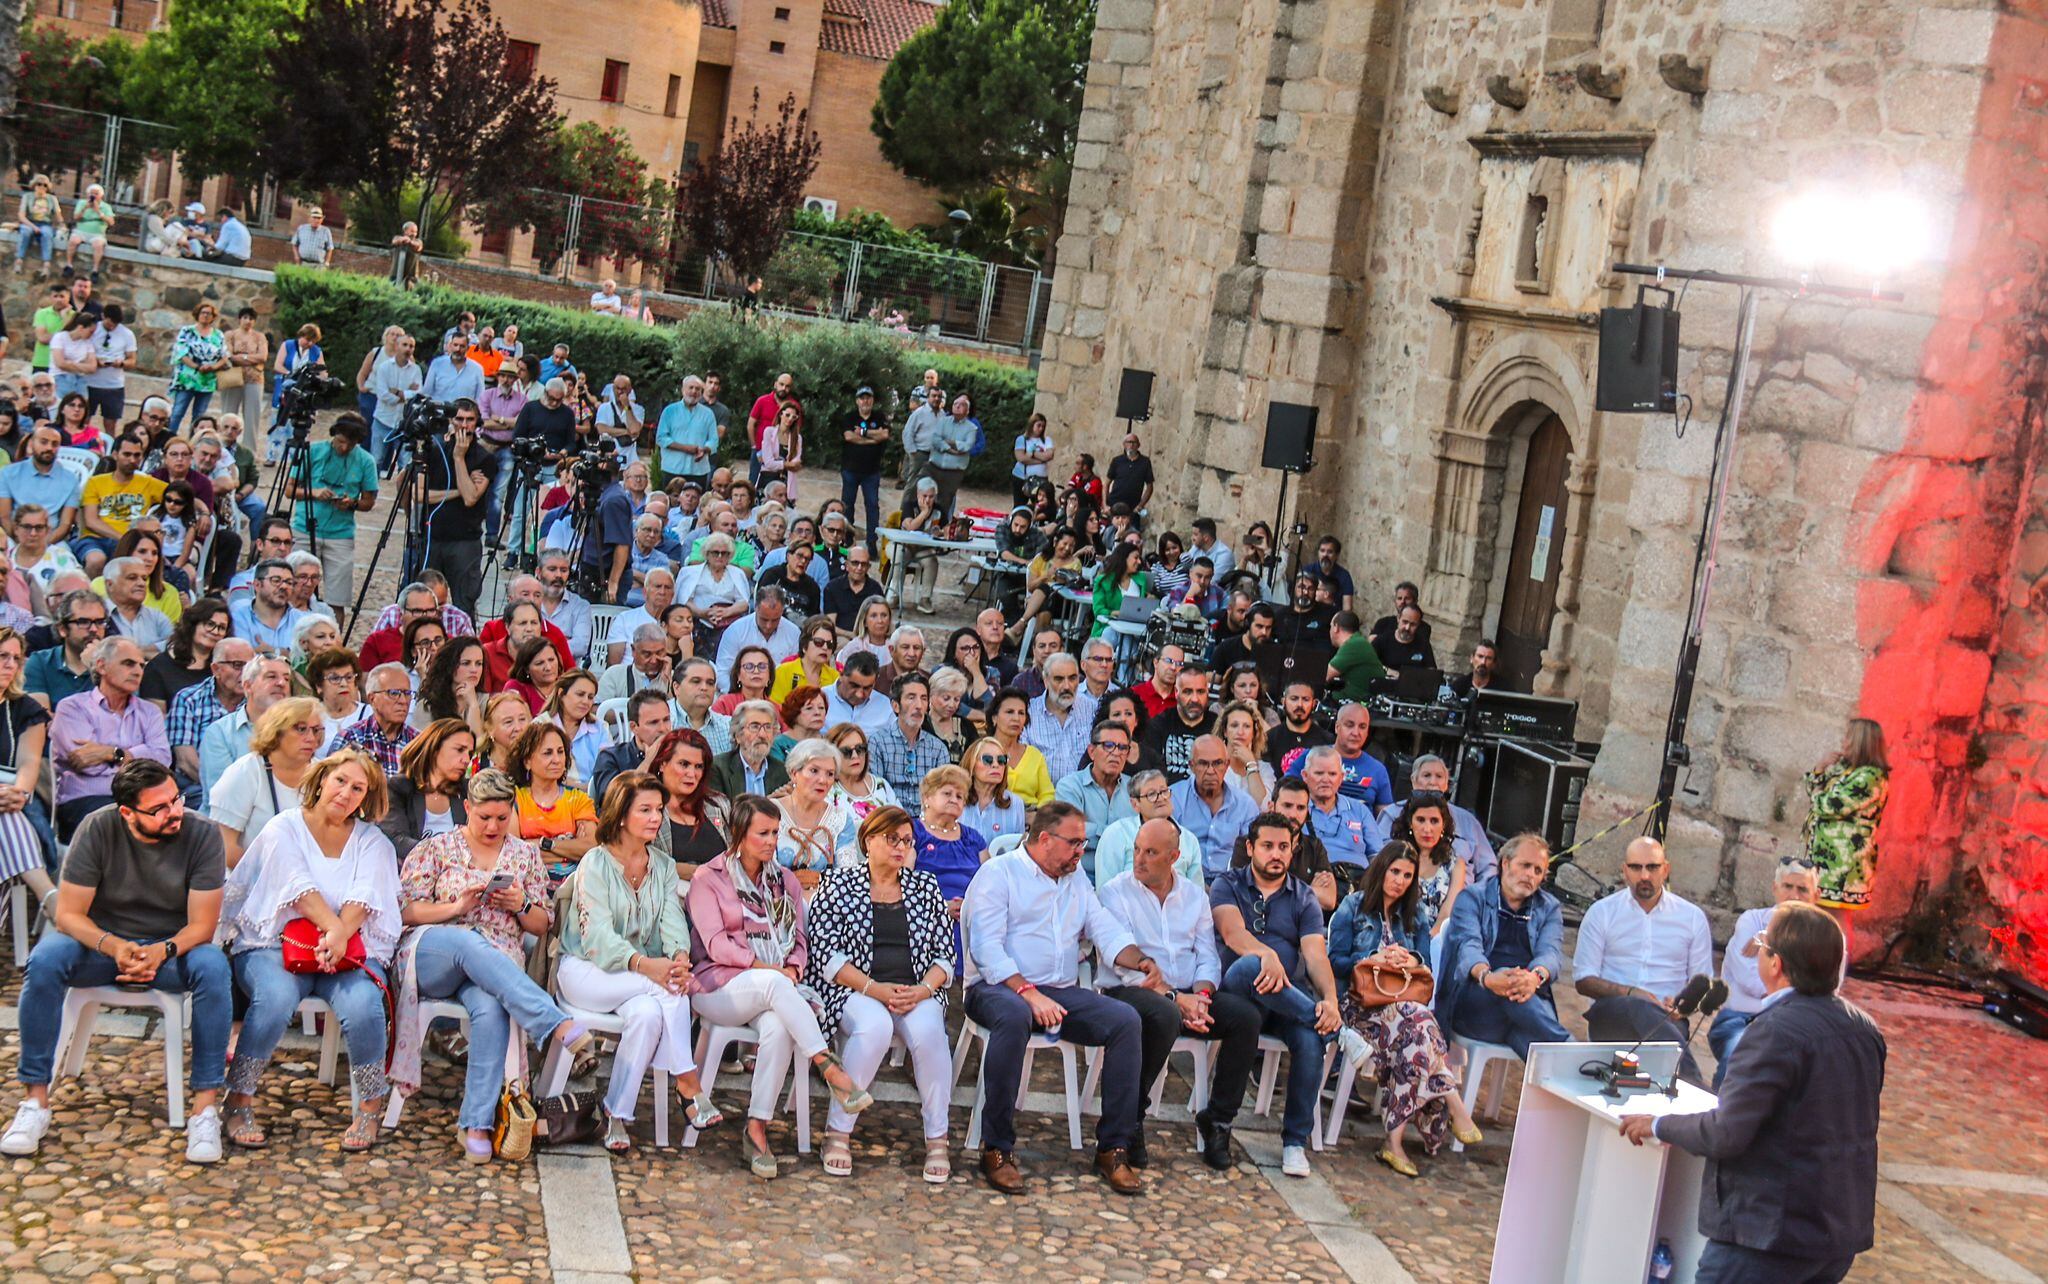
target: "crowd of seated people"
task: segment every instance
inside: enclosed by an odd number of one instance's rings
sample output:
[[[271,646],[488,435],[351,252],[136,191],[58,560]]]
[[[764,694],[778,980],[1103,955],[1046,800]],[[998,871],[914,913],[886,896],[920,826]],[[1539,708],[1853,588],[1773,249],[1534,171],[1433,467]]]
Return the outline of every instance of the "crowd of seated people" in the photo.
[[[33,1155],[50,1125],[51,1058],[64,988],[126,981],[192,995],[192,1107],[186,1150],[196,1163],[270,1142],[254,1092],[300,999],[325,999],[349,1047],[358,1104],[340,1139],[350,1152],[376,1146],[385,1096],[418,1088],[422,1053],[409,1017],[423,998],[460,1002],[472,1022],[457,1133],[465,1158],[484,1164],[509,1039],[590,1061],[600,1046],[577,1012],[619,1018],[603,1095],[605,1146],[628,1150],[648,1069],[668,1075],[688,1123],[707,1130],[725,1119],[694,1056],[696,1026],[752,1024],[761,1037],[737,1144],[756,1177],[784,1172],[767,1133],[791,1064],[820,1071],[832,1102],[820,1161],[833,1177],[853,1173],[852,1137],[892,1040],[902,1040],[919,1097],[924,1179],[952,1175],[947,1013],[963,1010],[988,1032],[983,1075],[1013,1079],[1034,1029],[1103,1049],[1096,1174],[1119,1194],[1144,1190],[1150,1089],[1176,1038],[1215,1040],[1215,1087],[1194,1138],[1209,1165],[1229,1167],[1231,1133],[1262,1032],[1289,1049],[1282,1171],[1306,1176],[1310,1112],[1333,1055],[1367,1067],[1388,1132],[1380,1161],[1415,1177],[1410,1147],[1477,1140],[1447,1057],[1452,1035],[1509,1045],[1568,1037],[1549,995],[1565,961],[1543,840],[1521,834],[1496,853],[1475,816],[1450,801],[1444,762],[1420,757],[1403,789],[1369,748],[1371,683],[1437,660],[1411,584],[1369,631],[1334,538],[1292,576],[1263,523],[1230,548],[1207,517],[1180,533],[1147,529],[1154,476],[1135,435],[1100,476],[1086,455],[1059,493],[1042,422],[1017,439],[1018,506],[1004,526],[998,602],[938,644],[898,617],[850,516],[872,494],[861,476],[812,516],[795,508],[802,418],[783,383],[756,406],[759,480],[714,464],[721,422],[694,378],[654,434],[661,487],[638,459],[608,488],[583,549],[541,544],[486,618],[466,566],[420,565],[350,647],[335,618],[349,591],[323,523],[378,494],[362,419],[338,421],[296,518],[244,520],[252,564],[191,554],[222,531],[166,502],[204,460],[233,464],[236,433],[186,447],[149,403],[90,484],[51,484],[58,432],[39,426],[0,484],[11,590],[0,610],[0,709],[13,776],[0,785],[0,876],[27,880],[49,919],[22,996],[21,1101],[0,1153]],[[1663,850],[1643,839],[1628,850],[1627,887],[1590,913],[1572,970],[1598,1038],[1672,1035],[1672,995],[1712,958],[1701,912],[1667,889]],[[915,511],[951,511],[972,407],[928,382],[927,415],[903,433]],[[1200,619],[1204,643],[1161,645],[1125,687],[1106,618],[1139,597]],[[510,522],[489,432],[423,483],[429,498]],[[979,1172],[999,1192],[1029,1189],[1015,1149],[1014,1092],[987,1093]],[[1434,1002],[1361,1006],[1351,976],[1364,961],[1434,966]],[[556,369],[520,408],[490,399],[479,421],[554,434],[568,403]],[[1264,662],[1275,645],[1323,659],[1278,685]],[[883,440],[869,398],[846,441]],[[1491,647],[1479,648],[1465,689],[1494,684]],[[1087,603],[1095,625],[1054,628],[1069,605]],[[396,1045],[388,1059],[384,987],[395,995]]]

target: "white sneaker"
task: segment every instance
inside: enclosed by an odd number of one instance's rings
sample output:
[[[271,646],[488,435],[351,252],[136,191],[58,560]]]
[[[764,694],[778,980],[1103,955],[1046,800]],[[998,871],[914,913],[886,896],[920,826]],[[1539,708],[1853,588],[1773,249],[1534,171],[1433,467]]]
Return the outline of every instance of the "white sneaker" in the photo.
[[[217,1108],[210,1106],[197,1114],[189,1116],[186,1123],[187,1141],[186,1157],[188,1161],[197,1164],[210,1164],[219,1162],[222,1157],[222,1122]]]
[[[1368,1058],[1369,1046],[1364,1036],[1357,1030],[1347,1025],[1341,1028],[1338,1039],[1338,1045],[1344,1055],[1352,1060],[1354,1064],[1362,1063]]]
[[[1305,1147],[1298,1145],[1283,1145],[1281,1171],[1287,1176],[1301,1178],[1309,1177],[1312,1172]]]
[[[51,1122],[52,1114],[49,1108],[25,1100],[20,1104],[12,1121],[0,1139],[0,1154],[23,1157],[35,1155]]]

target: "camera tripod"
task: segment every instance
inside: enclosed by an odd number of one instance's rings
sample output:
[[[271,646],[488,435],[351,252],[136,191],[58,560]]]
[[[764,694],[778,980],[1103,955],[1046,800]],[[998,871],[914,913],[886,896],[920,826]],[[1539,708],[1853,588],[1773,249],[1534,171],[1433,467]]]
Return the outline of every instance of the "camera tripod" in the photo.
[[[515,572],[525,569],[521,559],[536,555],[539,535],[539,507],[543,458],[520,459],[515,455],[513,475],[505,490],[505,511],[501,512],[496,536],[486,547],[479,603],[504,600],[500,580],[508,562]],[[513,513],[518,513],[516,532]],[[506,548],[509,535],[512,547]]]
[[[423,560],[426,535],[427,506],[422,497],[425,476],[425,447],[432,444],[447,459],[447,444],[439,439],[428,442],[411,442],[407,462],[399,474],[399,485],[359,584],[343,636],[344,645],[351,638],[370,588],[370,570],[381,564],[382,556],[401,512],[406,516],[402,564],[402,576],[408,583]]]

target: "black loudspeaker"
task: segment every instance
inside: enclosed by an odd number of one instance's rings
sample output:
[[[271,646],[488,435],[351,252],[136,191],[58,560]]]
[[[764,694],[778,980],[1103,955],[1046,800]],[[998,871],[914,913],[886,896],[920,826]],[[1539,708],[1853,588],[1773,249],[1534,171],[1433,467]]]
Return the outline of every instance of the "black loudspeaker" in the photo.
[[[1318,411],[1313,405],[1274,402],[1269,405],[1268,421],[1262,459],[1262,467],[1304,474],[1314,465],[1313,455]]]
[[[1604,412],[1635,413],[1669,413],[1675,409],[1680,326],[1680,314],[1668,306],[1669,294],[1665,292],[1667,303],[1661,306],[1645,302],[1640,294],[1633,307],[1603,309],[1601,313],[1596,408]]]
[[[1154,373],[1149,371],[1126,368],[1122,370],[1115,418],[1130,421],[1148,421]]]

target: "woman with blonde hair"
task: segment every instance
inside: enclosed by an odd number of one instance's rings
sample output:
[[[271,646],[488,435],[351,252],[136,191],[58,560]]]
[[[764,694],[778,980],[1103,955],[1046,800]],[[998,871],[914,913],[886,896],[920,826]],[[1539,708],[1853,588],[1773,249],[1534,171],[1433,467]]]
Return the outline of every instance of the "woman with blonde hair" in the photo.
[[[1004,835],[1023,835],[1028,821],[1028,810],[1024,801],[1009,790],[1008,779],[1010,759],[1007,752],[993,737],[982,737],[969,744],[961,757],[960,764],[970,777],[967,804],[963,813],[963,823],[974,830],[990,843]]]
[[[277,702],[260,717],[250,738],[249,751],[228,766],[208,794],[208,813],[220,831],[229,868],[235,868],[264,828],[281,812],[292,808],[327,735],[320,704],[309,697],[293,697]],[[383,778],[379,771],[380,795]]]
[[[0,765],[9,773],[0,786],[0,883],[21,878],[40,904],[53,893],[55,884],[48,863],[55,850],[45,852],[43,832],[48,826],[36,794],[52,714],[37,700],[26,693],[21,681],[28,654],[26,640],[11,628],[0,627],[0,725],[5,727],[5,742],[0,744]]]
[[[623,772],[611,782],[595,832],[597,842],[584,857],[574,880],[573,912],[564,915],[559,930],[562,953],[557,983],[567,1004],[590,1012],[616,1013],[624,1022],[604,1101],[608,1122],[604,1145],[616,1153],[631,1148],[627,1128],[635,1116],[641,1083],[650,1066],[669,1074],[692,1127],[714,1127],[723,1118],[703,1086],[694,1059],[691,1026],[691,939],[683,908],[681,884],[673,860],[656,860],[650,844],[661,829],[668,798],[666,787],[646,772]]]
[[[804,979],[822,1000],[821,1030],[827,1038],[841,1038],[846,1074],[863,1089],[873,1080],[894,1039],[901,1037],[908,1051],[921,1102],[925,1144],[924,1179],[940,1185],[949,1179],[948,1133],[953,1075],[945,1028],[945,992],[953,977],[953,930],[937,879],[919,864],[920,849],[908,811],[888,805],[869,814],[858,827],[855,847],[862,857],[837,866],[821,884],[809,908],[809,947]],[[836,1099],[830,1110],[821,1156],[825,1171],[832,1176],[852,1175],[850,1139],[856,1116]]]
[[[1223,705],[1213,723],[1213,733],[1224,742],[1229,759],[1227,780],[1241,788],[1263,809],[1271,797],[1275,781],[1273,767],[1265,761],[1268,729],[1257,707],[1244,701],[1232,700]]]
[[[870,742],[867,732],[856,723],[842,722],[828,727],[823,739],[839,751],[840,763],[838,779],[833,789],[834,800],[845,804],[851,811],[850,825],[855,827],[876,809],[900,805],[893,786],[873,769]]]
[[[223,910],[235,980],[250,1000],[225,1082],[223,1133],[237,1147],[261,1147],[268,1140],[254,1119],[254,1093],[279,1041],[303,1000],[317,996],[333,1009],[347,1044],[358,1107],[340,1143],[344,1151],[364,1151],[375,1144],[388,1086],[385,1069],[387,1022],[383,982],[402,931],[397,859],[377,824],[387,804],[384,773],[367,753],[350,749],[323,758],[307,772],[297,792],[299,806],[285,811],[266,827],[228,882]],[[285,952],[288,941],[296,954],[310,939],[310,971],[288,970]],[[308,699],[304,716],[317,724],[317,706]]]
[[[507,691],[490,697],[484,706],[482,715],[484,727],[477,749],[476,764],[478,769],[493,768],[510,773],[516,746],[532,721],[532,714],[524,695]]]

